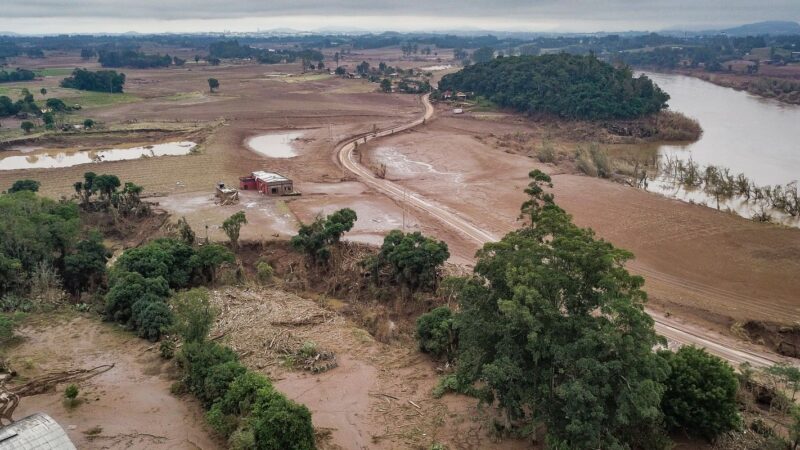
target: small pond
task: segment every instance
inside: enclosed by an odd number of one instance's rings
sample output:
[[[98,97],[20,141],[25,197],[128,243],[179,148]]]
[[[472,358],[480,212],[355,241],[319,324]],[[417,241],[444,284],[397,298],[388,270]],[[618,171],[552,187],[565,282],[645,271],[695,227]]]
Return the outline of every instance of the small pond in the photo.
[[[177,156],[189,154],[197,144],[190,141],[179,141],[129,148],[120,148],[92,151],[78,151],[68,152],[55,150],[32,154],[9,156],[0,158],[0,170],[4,171],[11,170],[60,168],[70,167],[78,165],[114,161],[132,160],[141,158],[165,156]]]

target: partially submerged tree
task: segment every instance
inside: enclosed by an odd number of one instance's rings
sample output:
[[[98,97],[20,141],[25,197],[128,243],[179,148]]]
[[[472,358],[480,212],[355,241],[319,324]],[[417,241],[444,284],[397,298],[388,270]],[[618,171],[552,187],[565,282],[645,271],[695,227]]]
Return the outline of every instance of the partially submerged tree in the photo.
[[[388,265],[394,281],[411,290],[434,289],[439,276],[438,272],[440,267],[450,256],[447,244],[443,241],[439,241],[423,236],[420,232],[404,233],[399,230],[392,230],[385,238],[379,254],[374,261],[374,272]]]

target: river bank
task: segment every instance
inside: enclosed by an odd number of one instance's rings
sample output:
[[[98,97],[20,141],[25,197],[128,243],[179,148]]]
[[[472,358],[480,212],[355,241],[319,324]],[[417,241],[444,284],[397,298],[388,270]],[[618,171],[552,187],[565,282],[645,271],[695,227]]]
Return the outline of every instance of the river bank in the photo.
[[[761,97],[792,105],[800,105],[800,66],[786,66],[784,71],[773,70],[764,74],[748,74],[728,72],[708,72],[703,69],[678,69],[670,70],[658,69],[659,72],[671,74],[688,76],[712,83],[718,86],[729,88],[739,91],[743,91]]]

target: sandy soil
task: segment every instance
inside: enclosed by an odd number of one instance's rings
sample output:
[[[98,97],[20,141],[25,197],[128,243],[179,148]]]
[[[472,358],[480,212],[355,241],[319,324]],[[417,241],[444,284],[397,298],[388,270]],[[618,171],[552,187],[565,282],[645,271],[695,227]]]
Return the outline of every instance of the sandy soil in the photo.
[[[154,351],[146,351],[151,344],[110,324],[101,323],[96,319],[68,313],[64,315],[51,315],[31,318],[29,325],[19,331],[23,341],[6,351],[6,355],[12,367],[18,371],[22,380],[53,372],[76,369],[86,369],[105,364],[116,364],[112,369],[79,384],[81,404],[70,409],[63,404],[63,391],[66,386],[60,384],[55,391],[29,397],[23,397],[14,414],[15,419],[37,412],[46,412],[63,426],[77,447],[83,449],[120,449],[137,448],[160,449],[212,449],[223,448],[207,431],[201,406],[193,401],[172,396],[169,391],[172,380],[169,374],[170,362],[166,362]],[[98,427],[102,430],[95,434],[86,433]]]
[[[368,146],[370,162],[388,164],[387,178],[457,210],[499,237],[518,226],[515,220],[524,197],[522,191],[527,183],[527,172],[536,167],[552,173],[557,201],[574,216],[579,225],[593,228],[599,236],[633,252],[637,258],[629,267],[645,276],[653,303],[704,319],[714,319],[716,315],[739,320],[752,319],[791,322],[800,318],[800,305],[796,293],[800,287],[800,231],[756,223],[704,207],[688,204],[599,179],[563,173],[528,157],[506,153],[485,143],[487,135],[514,129],[527,131],[523,124],[441,116],[423,128],[384,139]],[[453,248],[471,243],[450,242]]]

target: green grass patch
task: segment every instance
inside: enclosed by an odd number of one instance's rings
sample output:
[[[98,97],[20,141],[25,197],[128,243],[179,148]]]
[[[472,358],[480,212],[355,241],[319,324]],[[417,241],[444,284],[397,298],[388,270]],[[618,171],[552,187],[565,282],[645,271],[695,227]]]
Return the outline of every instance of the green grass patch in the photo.
[[[59,76],[63,77],[71,75],[75,68],[45,68],[43,69],[38,69],[34,71],[37,76],[45,77],[52,76]]]
[[[84,108],[99,108],[105,106],[120,105],[126,103],[139,102],[142,99],[132,94],[113,94],[106,92],[84,91],[80,91],[76,89],[60,89],[64,93],[59,92],[58,95],[52,95],[62,99],[69,104],[77,103]],[[51,98],[50,93],[46,97]]]

